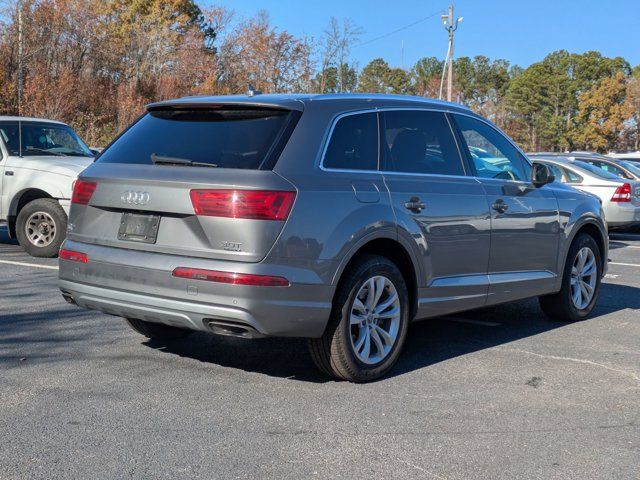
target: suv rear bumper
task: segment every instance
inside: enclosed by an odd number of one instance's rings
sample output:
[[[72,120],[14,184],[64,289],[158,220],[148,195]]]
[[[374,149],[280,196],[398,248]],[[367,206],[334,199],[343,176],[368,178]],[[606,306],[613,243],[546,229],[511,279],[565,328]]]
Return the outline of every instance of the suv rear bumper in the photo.
[[[206,261],[207,267],[197,259],[130,251],[66,241],[63,248],[80,251],[89,255],[89,264],[60,259],[59,286],[65,298],[81,307],[127,318],[132,318],[184,328],[215,333],[224,333],[247,337],[267,336],[318,337],[322,335],[329,317],[335,287],[321,284],[294,283],[292,275],[286,276],[291,282],[290,287],[245,286],[175,278],[171,274],[176,265],[227,271],[234,266],[242,267],[245,274],[249,268],[256,269],[257,264],[240,265],[230,262]],[[263,274],[267,266],[260,264],[257,273]],[[282,270],[276,274],[284,276]]]

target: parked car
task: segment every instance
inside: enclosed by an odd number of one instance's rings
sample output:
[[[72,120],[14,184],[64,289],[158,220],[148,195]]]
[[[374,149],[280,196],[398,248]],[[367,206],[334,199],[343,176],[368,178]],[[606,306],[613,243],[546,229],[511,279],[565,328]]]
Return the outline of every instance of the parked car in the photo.
[[[7,220],[10,236],[16,238],[25,251],[36,257],[55,257],[65,236],[73,181],[79,173],[94,161],[93,153],[69,126],[60,122],[34,118],[0,117],[0,199],[0,220]]]
[[[608,156],[614,158],[620,159],[630,163],[639,167],[640,167],[640,150],[635,152],[619,153],[609,153]]]
[[[606,221],[610,229],[632,227],[640,224],[640,182],[619,177],[613,173],[583,160],[579,160],[574,157],[564,157],[556,155],[540,154],[529,154],[530,158],[537,162],[543,163],[551,168],[557,180],[576,188],[596,195],[600,198],[605,214]]]
[[[572,159],[580,160],[602,169],[621,178],[631,180],[640,180],[640,169],[631,163],[621,159],[614,158],[604,155],[593,153],[572,152],[567,156]]]
[[[536,296],[550,317],[571,321],[586,318],[595,304],[607,257],[607,231],[598,199],[553,181],[549,168],[530,164],[524,154],[492,124],[462,106],[414,97],[375,95],[257,95],[249,96],[187,98],[150,105],[146,114],[117,139],[79,178],[73,194],[70,232],[60,252],[59,286],[66,300],[79,306],[123,317],[135,331],[162,343],[200,331],[244,337],[285,336],[308,337],[311,356],[320,370],[339,379],[361,382],[377,379],[394,365],[403,346],[410,321]],[[473,159],[478,148],[498,161],[479,171]]]

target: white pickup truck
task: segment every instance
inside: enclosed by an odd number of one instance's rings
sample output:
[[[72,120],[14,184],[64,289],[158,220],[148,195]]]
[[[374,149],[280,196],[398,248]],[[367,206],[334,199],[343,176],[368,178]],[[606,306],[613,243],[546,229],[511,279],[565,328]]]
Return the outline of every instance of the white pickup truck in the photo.
[[[7,220],[10,236],[16,238],[20,244],[30,255],[40,257],[55,257],[66,234],[68,213],[72,190],[72,185],[78,174],[94,161],[94,153],[69,126],[63,123],[44,119],[9,117],[0,116],[0,220]]]

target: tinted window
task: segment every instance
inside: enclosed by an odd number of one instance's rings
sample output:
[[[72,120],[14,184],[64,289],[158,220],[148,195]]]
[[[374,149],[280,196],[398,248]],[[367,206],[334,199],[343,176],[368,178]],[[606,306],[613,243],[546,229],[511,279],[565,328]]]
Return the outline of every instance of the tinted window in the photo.
[[[46,123],[21,122],[21,124],[15,123],[0,123],[0,134],[10,155],[15,156],[20,155],[20,141],[22,144],[22,154],[26,156],[41,156],[48,155],[93,157],[92,153],[84,143],[71,128],[65,125]],[[22,131],[22,138],[20,138],[20,126]]]
[[[530,176],[528,163],[511,143],[499,132],[485,123],[470,117],[459,115],[455,115],[456,122],[463,136],[476,169],[477,176],[483,178],[496,178],[500,179],[526,181]]]
[[[324,167],[338,169],[363,170],[378,170],[378,127],[377,114],[373,113],[345,115],[336,123],[324,157]]]
[[[384,132],[383,136],[384,160],[383,170],[410,173],[454,175],[464,175],[464,169],[449,125],[443,113],[422,111],[392,111],[384,113]]]
[[[123,163],[152,164],[152,158],[162,157],[163,161],[168,162],[171,158],[215,165],[222,168],[253,169],[259,168],[286,125],[289,113],[285,111],[261,109],[209,109],[205,110],[167,110],[153,111],[144,116],[102,153],[97,161],[105,163]]]

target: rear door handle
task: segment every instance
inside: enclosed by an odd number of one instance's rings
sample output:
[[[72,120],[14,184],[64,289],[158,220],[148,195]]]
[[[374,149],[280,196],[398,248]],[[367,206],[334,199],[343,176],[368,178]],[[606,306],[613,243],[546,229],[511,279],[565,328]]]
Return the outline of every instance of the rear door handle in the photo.
[[[492,209],[498,212],[499,213],[503,213],[507,211],[509,207],[508,208],[508,204],[505,203],[503,199],[497,199],[492,205]]]
[[[424,209],[426,208],[426,204],[417,197],[412,197],[409,201],[404,204],[407,209],[412,211],[415,213],[419,213]]]
[[[14,172],[9,170],[6,170],[5,172],[5,176],[13,176],[14,174]]]

